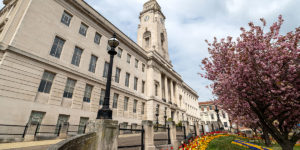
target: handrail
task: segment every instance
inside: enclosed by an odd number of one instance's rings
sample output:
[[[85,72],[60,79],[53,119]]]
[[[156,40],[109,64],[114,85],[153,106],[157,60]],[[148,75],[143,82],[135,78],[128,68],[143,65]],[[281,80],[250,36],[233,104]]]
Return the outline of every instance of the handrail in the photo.
[[[0,124],[0,126],[7,126],[20,127],[26,127],[26,125],[12,125],[4,124]]]

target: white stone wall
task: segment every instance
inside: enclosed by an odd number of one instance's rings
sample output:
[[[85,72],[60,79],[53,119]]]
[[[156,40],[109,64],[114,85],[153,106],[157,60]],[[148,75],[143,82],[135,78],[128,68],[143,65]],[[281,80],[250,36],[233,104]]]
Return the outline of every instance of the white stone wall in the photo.
[[[201,121],[204,121],[205,123],[210,122],[217,122],[217,114],[214,109],[214,105],[203,105],[199,105],[200,108],[204,107],[204,110],[200,109],[200,113]],[[224,122],[227,122],[227,127],[225,127],[224,128],[225,130],[229,130],[230,126],[229,117],[228,113],[221,109],[219,111],[219,117],[223,125],[224,126]],[[214,119],[211,118],[211,114],[215,115],[214,116]],[[213,110],[211,110],[209,108],[209,106],[213,106],[212,107]],[[225,114],[225,119],[223,116],[223,111]],[[206,109],[208,108],[209,110]]]

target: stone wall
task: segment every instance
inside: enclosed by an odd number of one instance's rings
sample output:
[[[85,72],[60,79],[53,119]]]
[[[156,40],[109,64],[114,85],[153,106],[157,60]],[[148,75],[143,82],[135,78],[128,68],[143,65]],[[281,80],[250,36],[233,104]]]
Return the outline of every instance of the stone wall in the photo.
[[[48,148],[48,150],[92,150],[96,149],[96,143],[97,139],[96,134],[95,132],[91,132],[86,134],[73,137],[60,142]]]

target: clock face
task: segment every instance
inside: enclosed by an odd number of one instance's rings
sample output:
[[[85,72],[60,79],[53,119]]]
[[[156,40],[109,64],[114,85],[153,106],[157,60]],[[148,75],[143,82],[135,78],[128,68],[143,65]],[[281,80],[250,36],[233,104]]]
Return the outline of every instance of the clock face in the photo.
[[[144,21],[148,21],[149,20],[149,16],[145,16]]]

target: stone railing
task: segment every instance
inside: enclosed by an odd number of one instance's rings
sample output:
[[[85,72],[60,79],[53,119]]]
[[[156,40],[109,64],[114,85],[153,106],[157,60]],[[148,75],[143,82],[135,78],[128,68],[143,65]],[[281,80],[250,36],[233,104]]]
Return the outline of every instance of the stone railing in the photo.
[[[49,147],[48,150],[92,150],[96,149],[96,143],[97,139],[96,132],[92,132],[82,135],[75,136],[71,138],[67,139]]]

